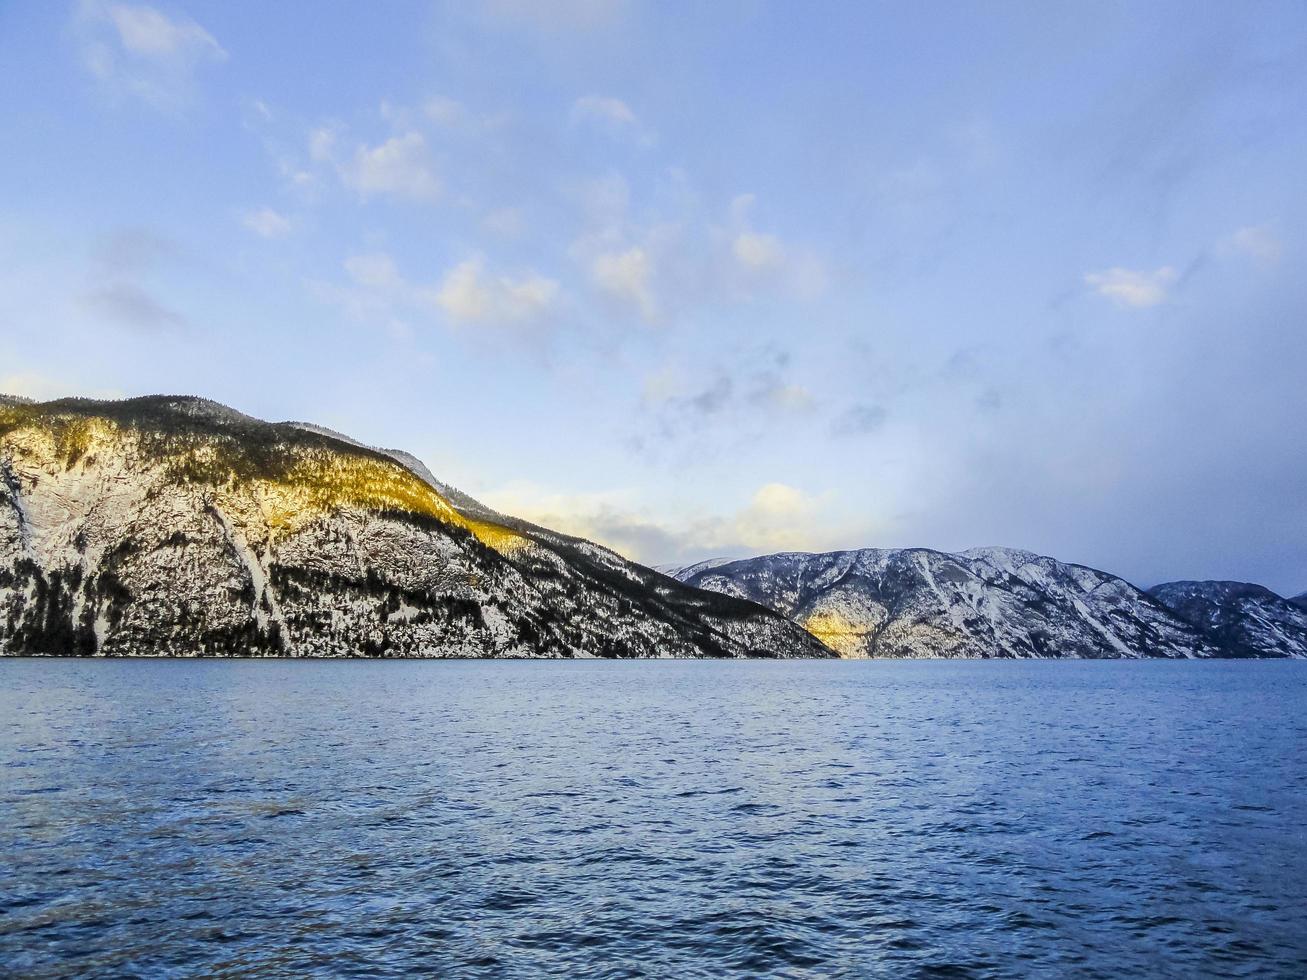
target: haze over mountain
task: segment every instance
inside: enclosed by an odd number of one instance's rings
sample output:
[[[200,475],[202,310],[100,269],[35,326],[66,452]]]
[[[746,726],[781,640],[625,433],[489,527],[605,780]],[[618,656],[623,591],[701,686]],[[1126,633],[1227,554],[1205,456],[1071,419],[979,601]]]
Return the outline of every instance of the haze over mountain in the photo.
[[[73,399],[37,404],[0,399],[0,651],[11,654],[153,655],[666,657],[829,656],[830,652],[802,628],[762,607],[687,587],[598,546],[501,515],[440,483],[405,455],[372,449],[299,423],[268,424],[201,398],[151,397],[111,403]]]

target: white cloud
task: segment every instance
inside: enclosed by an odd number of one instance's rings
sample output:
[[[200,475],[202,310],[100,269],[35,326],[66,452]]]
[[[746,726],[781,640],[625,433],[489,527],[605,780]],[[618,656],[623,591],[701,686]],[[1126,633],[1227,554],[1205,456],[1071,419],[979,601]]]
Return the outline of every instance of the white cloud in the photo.
[[[646,320],[656,319],[657,308],[652,289],[652,261],[646,250],[638,246],[619,252],[604,253],[595,257],[591,265],[591,276],[599,288],[611,295],[635,305]]]
[[[688,191],[682,174],[668,173],[668,183],[653,195],[661,205],[670,202],[676,210],[650,207],[645,198],[633,203],[632,187],[616,172],[586,181],[577,181],[569,189],[583,220],[584,231],[572,241],[568,252],[600,295],[629,305],[648,321],[676,321],[693,309],[729,302],[752,302],[764,296],[803,300],[818,298],[827,288],[829,280],[823,260],[809,247],[751,227],[748,220],[755,201],[751,194],[740,195],[730,202],[728,223],[707,221],[700,199]]]
[[[732,201],[729,210],[732,223],[741,227],[748,227],[750,216],[756,203],[756,195],[749,193],[738,194]]]
[[[635,114],[626,103],[617,98],[588,95],[576,100],[572,107],[572,117],[574,121],[591,119],[617,125],[635,125],[637,121]]]
[[[226,59],[226,53],[212,36],[195,22],[184,18],[174,22],[153,7],[113,4],[108,7],[108,14],[118,32],[123,46],[128,52],[145,57],[160,58],[174,57],[192,50],[202,50],[213,56]]]
[[[1267,264],[1275,264],[1281,258],[1283,251],[1283,243],[1268,225],[1242,227],[1231,236],[1229,243],[1234,249]]]
[[[522,213],[518,208],[505,207],[493,210],[486,214],[482,221],[483,227],[491,233],[504,238],[516,238],[521,236],[524,230],[525,223]]]
[[[433,169],[424,137],[415,130],[402,135],[394,137],[375,147],[358,146],[352,160],[341,168],[342,179],[365,198],[380,195],[390,195],[400,198],[426,202],[435,200],[440,194],[441,184]],[[322,150],[329,155],[330,146]]]
[[[1083,279],[1099,294],[1111,300],[1119,306],[1133,308],[1147,308],[1162,304],[1167,298],[1168,290],[1178,277],[1176,270],[1167,265],[1152,272],[1139,271],[1116,267],[1101,272],[1087,273]]]
[[[777,269],[785,262],[785,251],[778,239],[772,235],[748,231],[744,231],[737,235],[733,243],[732,250],[736,260],[748,270],[758,272]]]
[[[291,230],[291,221],[272,208],[265,207],[260,209],[246,212],[242,216],[242,223],[247,229],[264,238],[279,238],[289,234]]]
[[[860,532],[830,514],[829,499],[780,482],[761,485],[740,508],[732,512],[708,516],[657,514],[633,501],[631,494],[619,491],[581,494],[553,493],[533,484],[520,483],[478,494],[485,503],[499,511],[600,543],[634,560],[649,563],[688,561],[715,555],[740,555],[792,550],[821,550],[859,539]]]
[[[459,101],[443,96],[434,96],[426,101],[423,106],[423,111],[427,118],[438,125],[447,126],[453,126],[464,122],[468,117],[468,113],[465,107]]]
[[[350,282],[343,284],[311,280],[305,284],[317,298],[341,307],[353,319],[384,326],[393,336],[412,337],[412,326],[404,317],[409,314],[428,317],[435,313],[455,322],[488,325],[524,324],[538,319],[548,313],[562,295],[557,281],[531,271],[517,278],[487,273],[483,259],[474,257],[454,266],[438,283],[415,282],[405,278],[389,253],[375,252],[351,256],[342,263]]]
[[[760,397],[764,399],[766,403],[780,410],[794,412],[807,411],[814,407],[815,401],[811,393],[806,387],[796,384],[778,384],[765,390]]]
[[[516,279],[507,276],[487,274],[482,259],[473,258],[459,264],[449,271],[431,297],[436,306],[454,320],[470,323],[519,323],[533,320],[546,312],[558,298],[559,286],[556,281],[535,273]]]
[[[729,210],[731,230],[725,233],[726,244],[736,271],[736,288],[746,296],[753,296],[761,284],[780,289],[803,298],[813,298],[824,292],[829,282],[823,262],[809,248],[788,246],[776,235],[755,230],[752,226],[751,217],[757,200],[753,194],[740,194],[732,200]]]
[[[685,373],[677,365],[667,364],[660,369],[645,376],[642,386],[642,400],[647,403],[662,403],[683,396],[687,388]]]
[[[758,488],[747,506],[736,515],[730,526],[734,534],[745,547],[764,551],[795,550],[802,548],[813,539],[810,526],[819,512],[821,501],[799,489],[782,483],[770,483]]]
[[[334,125],[326,125],[314,129],[309,135],[309,154],[311,159],[316,162],[327,162],[333,159],[339,135],[339,127]]]
[[[373,289],[392,290],[401,288],[405,285],[392,258],[386,253],[372,253],[348,257],[344,263],[344,268],[352,280],[359,285]]]
[[[383,99],[379,105],[378,114],[395,132],[430,131],[434,128],[442,130],[442,136],[450,136],[456,133],[469,137],[488,134],[503,127],[512,116],[509,112],[485,113],[477,110],[460,101],[437,93],[412,106]]]
[[[642,124],[628,104],[618,98],[595,95],[588,95],[576,100],[571,107],[570,118],[573,125],[588,124],[602,128],[613,134],[635,139],[638,145],[647,148],[656,142],[655,134]]]
[[[88,71],[113,93],[135,96],[161,109],[177,110],[191,98],[195,74],[201,66],[226,61],[228,54],[210,33],[193,20],[185,17],[171,18],[154,7],[124,3],[110,3],[103,0],[82,0],[77,9],[75,24],[82,46],[83,62]]]

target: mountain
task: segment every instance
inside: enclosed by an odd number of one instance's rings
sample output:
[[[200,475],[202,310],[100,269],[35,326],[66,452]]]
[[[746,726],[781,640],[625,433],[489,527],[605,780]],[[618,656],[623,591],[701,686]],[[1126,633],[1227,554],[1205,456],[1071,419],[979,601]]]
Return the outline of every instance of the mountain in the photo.
[[[1307,610],[1307,592],[1305,592],[1288,599],[1288,601],[1297,607],[1302,609]]]
[[[831,652],[797,625],[754,603],[698,591],[585,541],[504,516],[439,482],[409,455],[369,447],[303,423],[265,423],[208,400],[160,396],[113,402],[70,399],[40,403],[0,397],[0,652],[10,654],[372,656],[721,656],[831,656]]]
[[[687,584],[766,604],[798,622],[846,657],[1036,658],[1211,657],[1227,652],[1149,595],[1113,575],[1014,549],[980,548],[954,555],[925,549],[843,551],[823,554],[785,553],[738,561],[716,560],[668,570]]]
[[[1268,589],[1255,584],[1221,581],[1178,581],[1155,586],[1149,593],[1221,645],[1239,655],[1307,658],[1307,611]]]

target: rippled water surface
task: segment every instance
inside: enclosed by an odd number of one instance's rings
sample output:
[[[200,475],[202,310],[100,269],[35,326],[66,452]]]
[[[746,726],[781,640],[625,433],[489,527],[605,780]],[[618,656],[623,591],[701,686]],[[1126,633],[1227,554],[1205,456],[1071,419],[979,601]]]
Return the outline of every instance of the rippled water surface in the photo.
[[[1304,975],[1307,959],[1307,663],[331,662],[101,662],[0,660],[0,974],[237,974],[713,976]]]

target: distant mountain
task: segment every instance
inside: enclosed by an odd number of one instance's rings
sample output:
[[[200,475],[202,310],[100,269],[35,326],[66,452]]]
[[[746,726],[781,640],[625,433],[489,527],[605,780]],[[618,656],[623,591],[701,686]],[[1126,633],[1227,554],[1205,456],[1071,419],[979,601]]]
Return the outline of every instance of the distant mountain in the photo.
[[[1247,583],[1220,581],[1178,581],[1157,586],[1149,590],[1150,594],[1232,653],[1246,656],[1307,657],[1307,610],[1261,586]]]
[[[715,560],[667,570],[687,584],[762,603],[795,620],[845,657],[1049,658],[1212,657],[1229,653],[1152,597],[1116,576],[1015,549],[981,548],[954,555],[925,549],[843,551],[823,554],[785,553],[735,561]]]
[[[1307,610],[1307,592],[1305,592],[1288,599],[1289,602],[1302,609]]]
[[[40,403],[0,396],[0,654],[110,655],[690,657],[831,656],[810,633],[759,605],[690,588],[596,545],[501,515],[439,481],[408,454],[368,447],[327,430],[300,423],[269,424],[210,401],[186,397],[150,397],[111,402],[70,399]]]

